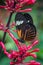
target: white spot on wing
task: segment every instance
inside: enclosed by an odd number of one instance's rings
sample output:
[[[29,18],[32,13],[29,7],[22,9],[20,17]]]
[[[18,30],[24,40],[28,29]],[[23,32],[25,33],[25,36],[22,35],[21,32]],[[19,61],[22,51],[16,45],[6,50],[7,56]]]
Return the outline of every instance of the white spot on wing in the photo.
[[[23,23],[25,21],[16,21],[16,25],[19,25]]]
[[[28,24],[30,22],[28,19]]]

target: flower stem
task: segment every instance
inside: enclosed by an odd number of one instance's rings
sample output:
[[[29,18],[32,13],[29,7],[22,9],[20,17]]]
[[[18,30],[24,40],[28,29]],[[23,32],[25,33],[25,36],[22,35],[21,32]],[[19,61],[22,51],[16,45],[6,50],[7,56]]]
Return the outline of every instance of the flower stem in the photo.
[[[6,27],[10,28],[9,27],[11,21],[11,18],[13,14],[13,12],[11,12],[9,18],[8,22],[6,26]],[[3,43],[4,43],[6,35],[6,32],[4,32],[3,39],[2,38]]]
[[[6,24],[7,29],[6,30],[8,29],[11,21],[11,18],[13,14],[13,12],[11,12],[9,18],[7,25]],[[8,32],[4,32],[3,38],[2,41],[5,45],[4,40],[5,42],[6,33]],[[0,56],[2,52],[2,47],[0,47]]]

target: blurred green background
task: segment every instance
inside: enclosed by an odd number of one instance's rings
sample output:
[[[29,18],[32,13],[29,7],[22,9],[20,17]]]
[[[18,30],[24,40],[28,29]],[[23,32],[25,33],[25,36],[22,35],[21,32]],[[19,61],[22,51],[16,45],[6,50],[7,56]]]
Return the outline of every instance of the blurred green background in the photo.
[[[40,49],[40,50],[37,54],[36,52],[37,56],[37,59],[35,59],[31,57],[26,58],[25,61],[28,61],[33,59],[41,63],[41,65],[43,65],[43,0],[37,0],[36,4],[29,7],[32,7],[33,10],[30,12],[29,12],[33,19],[35,25],[37,29],[38,34],[37,35],[39,40],[39,44],[36,46],[35,47]],[[7,51],[11,50],[9,49],[17,50],[17,48],[15,44],[8,34],[6,35],[5,44]],[[0,9],[0,23],[2,21],[5,26],[7,22],[8,21],[9,15],[10,13],[7,11],[3,9]],[[3,52],[1,53],[0,54],[0,65],[9,65],[10,59],[9,59],[5,56]],[[3,36],[3,32],[1,30],[0,32],[0,40],[2,40]],[[4,0],[0,0],[0,5],[5,5]],[[14,22],[15,14],[17,13],[14,13],[12,17],[11,23],[13,20]],[[18,38],[17,34],[12,32],[12,29],[11,31],[14,35],[17,39]],[[15,27],[14,28],[15,30]]]

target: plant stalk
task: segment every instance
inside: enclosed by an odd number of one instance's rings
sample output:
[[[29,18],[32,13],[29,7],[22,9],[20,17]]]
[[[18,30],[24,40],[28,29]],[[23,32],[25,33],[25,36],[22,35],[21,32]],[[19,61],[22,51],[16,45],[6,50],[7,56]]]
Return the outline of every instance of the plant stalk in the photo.
[[[11,21],[11,18],[13,14],[13,12],[11,12],[9,18],[8,22],[6,26],[8,29]],[[5,43],[4,42],[6,37],[6,33],[8,32],[4,32],[3,38],[2,41],[5,45]]]

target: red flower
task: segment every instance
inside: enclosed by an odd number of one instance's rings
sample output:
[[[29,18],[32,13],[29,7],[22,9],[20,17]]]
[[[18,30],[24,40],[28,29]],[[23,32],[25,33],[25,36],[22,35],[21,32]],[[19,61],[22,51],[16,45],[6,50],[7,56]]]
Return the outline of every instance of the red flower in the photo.
[[[29,62],[17,63],[15,65],[40,65],[40,63],[33,60],[32,60]],[[14,63],[15,62],[11,62],[10,65],[14,65]]]
[[[32,10],[31,8],[25,9],[26,10],[21,10],[22,6],[23,7],[27,5],[25,4],[30,5],[35,3],[35,0],[6,0],[5,4],[6,2],[6,5],[4,6],[0,6],[0,8],[4,8],[10,11],[19,12],[28,12]]]
[[[13,61],[9,63],[11,64],[9,65],[22,65],[20,64],[26,65],[24,64],[29,65],[42,65],[40,63],[32,60],[33,61],[27,62],[26,63],[22,61],[26,58],[26,57],[31,56],[34,58],[38,57],[36,55],[35,53],[34,55],[34,52],[38,52],[40,50],[38,48],[34,49],[35,50],[30,51],[33,47],[34,46],[37,44],[38,44],[38,40],[37,40],[30,45],[28,46],[24,45],[26,44],[21,44],[13,35],[10,31],[11,30],[5,30],[1,29],[4,31],[8,33],[15,43],[18,48],[18,51],[11,50],[9,54],[6,50],[6,48],[3,43],[3,42],[0,41],[0,45],[4,51],[4,54]]]
[[[14,35],[10,32],[10,28],[8,29],[9,28],[4,26],[3,24],[0,24],[0,30],[1,30],[8,33],[9,35],[13,40],[18,48],[18,50],[16,51],[15,50],[10,50],[10,53],[9,53],[6,51],[6,48],[4,44],[2,41],[0,41],[0,45],[2,48],[3,49],[4,53],[7,57],[10,58],[12,61],[10,62],[10,65],[21,65],[22,64],[22,65],[42,65],[39,62],[34,61],[34,60],[28,62],[23,62],[24,59],[29,56],[32,56],[33,58],[36,58],[37,57],[36,54],[34,54],[34,52],[38,52],[39,50],[38,48],[34,49],[34,50],[30,51],[34,46],[38,44],[38,40],[36,40],[31,44],[27,46],[25,44],[20,43],[19,41],[15,38]],[[0,8],[4,8],[10,11],[12,11],[12,12],[27,12],[31,10],[31,8],[30,9],[20,10],[24,6],[27,4],[27,5],[34,4],[35,3],[35,0],[6,0],[6,5],[5,6],[0,6]],[[10,26],[12,27],[15,26],[15,23],[13,23],[9,26],[10,27]],[[16,30],[14,30],[14,32],[16,32]],[[13,30],[12,30],[13,31]]]

